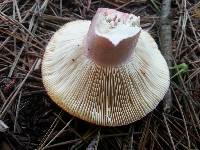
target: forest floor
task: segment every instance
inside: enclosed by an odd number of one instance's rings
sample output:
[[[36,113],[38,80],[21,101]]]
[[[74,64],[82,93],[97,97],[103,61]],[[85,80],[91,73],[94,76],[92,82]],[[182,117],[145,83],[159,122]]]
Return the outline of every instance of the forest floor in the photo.
[[[162,0],[134,0],[130,1],[126,0],[66,0],[4,0],[0,0],[0,150],[19,150],[70,149],[101,149],[106,150],[117,149],[136,149],[140,150],[147,149],[159,149],[157,150],[176,149],[184,150],[193,149],[200,149],[200,47],[200,4],[199,0],[172,0],[170,20],[172,28],[171,63],[170,69],[171,75],[171,95],[172,103],[168,111],[164,111],[162,101],[155,110],[140,120],[129,125],[118,127],[102,127],[90,124],[74,117],[65,112],[51,101],[43,86],[40,68],[41,68],[41,61],[47,44],[52,35],[63,25],[68,22],[79,19],[84,19],[91,20],[98,7],[103,7],[114,8],[120,11],[131,13],[141,16],[141,25],[143,29],[148,30],[150,34],[154,37],[159,47],[162,47],[160,37],[161,25],[160,21]]]

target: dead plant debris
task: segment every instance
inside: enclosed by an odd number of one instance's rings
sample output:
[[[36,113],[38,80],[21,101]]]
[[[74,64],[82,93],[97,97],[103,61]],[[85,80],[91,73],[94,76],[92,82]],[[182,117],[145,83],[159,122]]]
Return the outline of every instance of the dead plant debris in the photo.
[[[58,106],[53,103],[47,95],[42,84],[41,74],[40,70],[41,60],[46,46],[53,33],[65,23],[73,20],[82,19],[91,19],[98,7],[105,7],[114,8],[122,11],[136,14],[141,16],[141,21],[142,27],[149,31],[160,44],[160,28],[161,0],[134,0],[130,1],[124,0],[115,1],[109,0],[76,0],[72,1],[56,0],[0,0],[0,120],[6,129],[0,131],[0,149],[13,150],[25,150],[64,149],[125,149],[157,149],[161,150],[172,149],[199,149],[200,143],[200,60],[200,27],[199,10],[200,4],[198,0],[172,0],[171,10],[172,38],[172,48],[173,60],[171,74],[175,74],[180,71],[175,67],[179,64],[184,63],[188,65],[188,70],[183,73],[178,73],[171,81],[172,103],[173,104],[170,112],[164,112],[161,104],[151,113],[141,120],[126,126],[111,128],[96,126],[77,119],[62,111]]]

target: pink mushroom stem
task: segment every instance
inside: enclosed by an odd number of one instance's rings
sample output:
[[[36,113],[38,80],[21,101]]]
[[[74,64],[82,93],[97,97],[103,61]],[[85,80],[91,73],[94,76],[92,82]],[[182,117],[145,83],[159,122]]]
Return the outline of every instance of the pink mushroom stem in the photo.
[[[124,13],[117,11],[113,9],[101,8],[100,7],[92,20],[85,42],[86,46],[86,55],[96,63],[96,64],[104,66],[111,66],[118,65],[128,60],[128,59],[132,54],[137,43],[141,30],[139,23],[140,19],[140,18],[132,14]]]

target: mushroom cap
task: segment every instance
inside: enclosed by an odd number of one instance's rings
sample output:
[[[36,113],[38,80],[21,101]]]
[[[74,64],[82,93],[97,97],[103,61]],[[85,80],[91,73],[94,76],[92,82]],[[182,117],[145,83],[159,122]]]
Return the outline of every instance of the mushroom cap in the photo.
[[[142,29],[136,46],[133,53],[127,61],[119,65],[111,67],[104,67],[96,64],[85,55],[84,44],[84,40],[86,36],[91,22],[83,20],[77,20],[66,24],[54,34],[46,48],[42,64],[42,72],[43,82],[48,94],[55,103],[72,115],[89,122],[100,125],[107,126],[119,126],[128,124],[140,119],[153,110],[163,98],[169,87],[170,80],[168,67],[166,62],[160,52],[156,43],[149,33],[143,30]]]

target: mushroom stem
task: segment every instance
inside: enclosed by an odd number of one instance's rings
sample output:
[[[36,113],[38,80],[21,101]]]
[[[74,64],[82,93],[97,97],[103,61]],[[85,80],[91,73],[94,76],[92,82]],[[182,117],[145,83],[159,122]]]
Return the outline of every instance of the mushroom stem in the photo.
[[[86,39],[86,55],[96,63],[96,64],[104,66],[111,66],[118,65],[128,60],[128,59],[131,55],[136,45],[141,31],[140,22],[140,18],[132,14],[123,13],[112,9],[102,8],[98,8],[97,12],[92,20]]]

